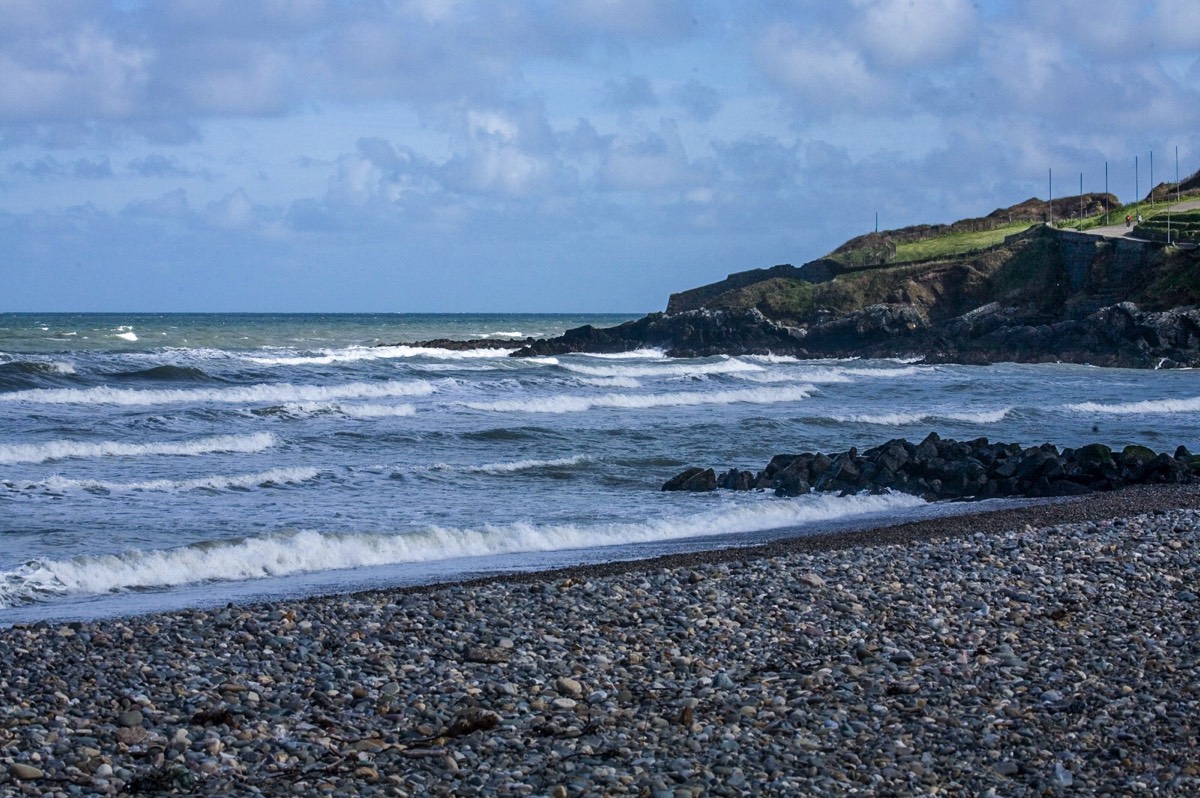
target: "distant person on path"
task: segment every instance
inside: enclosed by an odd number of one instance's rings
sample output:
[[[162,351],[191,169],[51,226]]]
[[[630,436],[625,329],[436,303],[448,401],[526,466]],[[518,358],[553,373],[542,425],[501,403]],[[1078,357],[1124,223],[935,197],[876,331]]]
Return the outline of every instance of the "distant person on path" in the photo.
[[[1125,218],[1127,229],[1131,226],[1132,219],[1131,215],[1127,214],[1126,219]]]
[[[1139,225],[1142,224],[1143,220],[1143,216],[1139,213],[1137,215],[1137,222]]]

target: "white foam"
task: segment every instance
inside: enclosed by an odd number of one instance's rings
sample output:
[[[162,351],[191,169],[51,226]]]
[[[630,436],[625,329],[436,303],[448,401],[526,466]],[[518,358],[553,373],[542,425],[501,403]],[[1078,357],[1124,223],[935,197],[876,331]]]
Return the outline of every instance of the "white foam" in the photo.
[[[415,415],[416,411],[415,407],[410,404],[390,405],[341,403],[336,406],[337,411],[351,418],[364,419],[370,419],[394,417],[407,417]]]
[[[594,387],[636,389],[641,388],[641,383],[636,379],[629,377],[581,377],[576,380],[579,384]]]
[[[267,366],[324,365],[336,363],[421,357],[452,360],[507,357],[510,350],[485,349],[455,350],[427,347],[403,346],[382,346],[368,347],[356,346],[338,350],[321,350],[321,354],[309,355],[245,356],[248,361]]]
[[[122,339],[127,341],[134,342],[138,341],[138,336],[134,332],[130,331],[123,332],[115,333],[114,337]]]
[[[1200,396],[1186,399],[1147,400],[1138,402],[1111,404],[1106,404],[1090,402],[1064,405],[1064,409],[1075,412],[1125,415],[1184,413],[1191,413],[1200,412]]]
[[[124,552],[120,554],[80,556],[65,560],[37,560],[0,575],[0,607],[65,594],[99,594],[135,588],[160,588],[207,581],[236,581],[311,572],[524,552],[563,550],[751,532],[795,526],[869,514],[893,512],[923,504],[921,499],[905,495],[849,496],[814,495],[793,499],[770,499],[751,503],[725,504],[713,511],[633,523],[613,523],[590,526],[571,524],[543,526],[521,523],[463,528],[432,527],[416,532],[395,534],[300,531],[206,543],[174,549]]]
[[[152,455],[201,455],[220,452],[251,453],[262,451],[277,444],[278,438],[270,433],[256,433],[247,435],[222,435],[190,440],[152,443],[129,443],[117,441],[105,441],[91,442],[60,440],[34,444],[0,444],[0,463],[40,463],[58,459],[115,456],[134,457]]]
[[[810,384],[776,388],[762,388],[706,392],[688,392],[645,394],[621,394],[611,393],[599,396],[554,395],[545,398],[488,402],[468,402],[463,405],[476,410],[499,412],[556,413],[582,412],[597,408],[648,409],[649,408],[743,403],[764,404],[798,401],[809,397],[814,389]]]
[[[764,369],[760,366],[737,359],[730,359],[717,362],[703,363],[676,362],[670,363],[656,363],[640,365],[592,366],[569,362],[562,364],[564,368],[572,372],[595,377],[685,377],[722,374],[734,374],[750,372],[761,373]]]
[[[668,358],[662,349],[639,349],[633,351],[613,353],[579,353],[579,356],[584,357],[605,360],[642,359],[653,359],[664,360]]]
[[[479,337],[484,338],[524,338],[526,337],[524,333],[520,331],[496,331],[480,335]]]
[[[572,457],[551,459],[528,459],[472,465],[458,465],[445,462],[436,463],[423,468],[415,468],[412,470],[447,471],[463,473],[479,473],[502,474],[542,468],[567,467],[591,461],[591,457],[587,455],[577,455]]]
[[[232,475],[218,475],[182,480],[162,479],[128,483],[70,479],[59,476],[51,477],[35,485],[57,492],[63,492],[71,490],[103,490],[111,492],[127,492],[142,491],[167,492],[203,489],[213,490],[246,489],[267,484],[294,484],[314,479],[318,476],[317,468],[280,468],[256,473]]]
[[[804,382],[818,384],[842,384],[854,382],[849,376],[829,369],[816,369],[814,370],[765,370],[759,373],[750,372],[731,374],[733,378],[747,382],[766,384],[786,382]]]
[[[900,413],[835,415],[830,417],[835,421],[890,426],[912,425],[940,421],[949,421],[979,424],[987,424],[998,423],[1006,418],[1013,408],[1008,407],[997,410],[969,413],[962,413],[946,411],[933,411],[925,413]]]
[[[342,415],[350,418],[363,419],[371,419],[391,417],[407,417],[415,415],[416,409],[412,404],[386,405],[338,402],[301,402],[285,404],[280,408],[284,414],[296,418],[326,415]]]
[[[187,403],[221,403],[258,404],[274,402],[314,402],[344,399],[382,398],[429,395],[435,391],[433,385],[423,380],[369,383],[357,382],[338,385],[317,386],[283,383],[224,388],[184,389],[122,389],[105,386],[86,389],[37,389],[5,393],[0,393],[0,401],[48,404],[85,404],[134,406]]]

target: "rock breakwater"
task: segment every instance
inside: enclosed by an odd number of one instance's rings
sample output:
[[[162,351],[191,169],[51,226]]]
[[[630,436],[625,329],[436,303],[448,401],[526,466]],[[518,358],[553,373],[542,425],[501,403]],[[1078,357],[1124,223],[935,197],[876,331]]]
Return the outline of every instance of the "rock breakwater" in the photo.
[[[725,488],[735,490],[772,490],[779,496],[794,496],[816,491],[856,492],[892,490],[921,496],[929,500],[1072,496],[1115,489],[1134,484],[1183,484],[1200,481],[1200,458],[1181,445],[1172,455],[1140,446],[1128,446],[1118,452],[1101,443],[1060,450],[1050,443],[1030,448],[1011,443],[991,443],[985,438],[962,442],[931,434],[917,444],[899,438],[860,453],[856,447],[841,453],[777,454],[760,473],[731,469],[720,474],[711,468],[691,467],[666,482],[661,490],[702,492]]]

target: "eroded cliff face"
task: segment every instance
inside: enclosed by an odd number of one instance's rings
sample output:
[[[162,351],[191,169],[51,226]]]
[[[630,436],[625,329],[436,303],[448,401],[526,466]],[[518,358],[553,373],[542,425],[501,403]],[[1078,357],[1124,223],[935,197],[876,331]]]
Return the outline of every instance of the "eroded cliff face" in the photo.
[[[987,250],[960,257],[884,266],[851,268],[826,258],[801,267],[781,266],[731,275],[726,280],[673,296],[667,312],[605,330],[581,328],[556,339],[532,343],[517,354],[550,354],[577,351],[622,351],[650,345],[678,356],[773,353],[809,357],[873,357],[918,356],[941,362],[1060,361],[1131,367],[1200,366],[1200,253],[1156,243],[1103,238],[1039,225]]]
[[[806,329],[879,304],[910,306],[930,324],[938,324],[992,303],[1058,318],[1082,318],[1100,308],[1129,300],[1148,312],[1200,305],[1200,255],[1157,243],[1113,239],[1037,226],[985,251],[959,257],[853,269],[826,258],[797,268],[790,266],[736,273],[723,281],[672,295],[667,313],[701,309],[739,311],[756,308],[771,320]]]

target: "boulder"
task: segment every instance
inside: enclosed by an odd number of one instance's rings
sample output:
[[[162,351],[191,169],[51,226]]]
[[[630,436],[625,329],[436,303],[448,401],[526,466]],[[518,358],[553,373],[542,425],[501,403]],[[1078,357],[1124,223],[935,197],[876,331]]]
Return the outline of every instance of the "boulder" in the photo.
[[[669,480],[662,485],[661,491],[676,491],[707,492],[717,490],[717,478],[714,470],[710,468],[706,469],[692,466]]]

